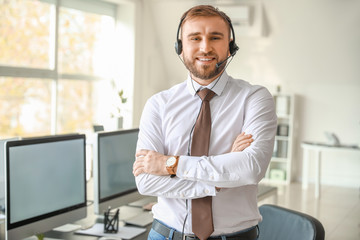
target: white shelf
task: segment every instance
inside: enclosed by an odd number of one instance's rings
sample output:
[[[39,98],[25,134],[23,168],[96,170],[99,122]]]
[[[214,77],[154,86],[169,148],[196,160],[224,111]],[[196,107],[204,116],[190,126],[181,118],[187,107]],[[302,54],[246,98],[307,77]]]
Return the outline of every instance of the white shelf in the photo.
[[[287,114],[277,114],[278,118],[286,119],[290,119],[291,115]]]
[[[289,136],[275,136],[275,140],[286,141],[288,141],[289,140]]]
[[[276,162],[283,163],[287,163],[288,162],[288,158],[273,157],[272,157],[271,161],[275,163]]]
[[[293,95],[277,93],[273,95],[276,106],[277,115],[278,119],[278,123],[277,134],[275,138],[275,143],[273,156],[269,165],[265,178],[263,182],[269,183],[280,184],[289,184],[291,181],[292,164],[293,146],[293,137],[295,96]]]

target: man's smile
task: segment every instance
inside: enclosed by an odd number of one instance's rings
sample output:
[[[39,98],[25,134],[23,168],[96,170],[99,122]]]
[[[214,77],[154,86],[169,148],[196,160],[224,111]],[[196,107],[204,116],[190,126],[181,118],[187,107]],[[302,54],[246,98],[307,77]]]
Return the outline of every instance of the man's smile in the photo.
[[[197,57],[196,60],[203,64],[208,64],[214,62],[212,61],[216,61],[216,58],[214,57]]]

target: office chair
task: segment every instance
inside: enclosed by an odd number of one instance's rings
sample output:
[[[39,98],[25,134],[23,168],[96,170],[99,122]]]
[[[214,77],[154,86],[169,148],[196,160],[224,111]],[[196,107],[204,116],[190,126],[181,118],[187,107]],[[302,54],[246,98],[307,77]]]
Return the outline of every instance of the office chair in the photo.
[[[322,224],[318,220],[313,217],[303,213],[281,207],[268,204],[260,206],[259,210],[263,218],[262,222],[259,223],[259,228],[260,232],[258,240],[324,240],[325,236],[325,232]]]

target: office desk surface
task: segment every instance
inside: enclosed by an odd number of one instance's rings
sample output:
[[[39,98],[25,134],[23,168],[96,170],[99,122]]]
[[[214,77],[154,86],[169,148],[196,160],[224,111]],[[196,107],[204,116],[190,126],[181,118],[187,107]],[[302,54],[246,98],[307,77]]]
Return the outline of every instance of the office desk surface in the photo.
[[[51,238],[69,240],[97,240],[101,237],[79,234],[74,233],[76,232],[66,232],[66,233],[54,231],[50,231],[50,232],[45,233],[45,239],[47,238]],[[138,207],[134,207],[124,206],[120,208],[120,219],[119,226],[124,226],[124,222],[122,220],[139,214],[145,211]],[[84,228],[90,227],[95,223],[97,222],[98,216],[96,216],[93,212],[93,207],[89,205],[88,210],[88,214],[87,218],[79,221],[75,223],[80,225]],[[148,232],[150,231],[151,225],[150,223],[148,226],[146,226],[147,231],[141,234],[134,238],[132,239],[137,240],[142,240],[147,239]]]
[[[68,240],[99,240],[101,237],[94,236],[77,234],[74,232],[66,232],[66,233],[54,231],[51,231],[44,234],[46,239],[47,238],[61,239]],[[120,221],[119,226],[124,226],[123,220],[139,214],[144,211],[141,207],[136,207],[124,206],[120,208]],[[74,223],[80,225],[81,225],[84,229],[91,226],[97,222],[98,216],[94,214],[93,205],[89,205],[88,208],[88,214],[86,218]],[[276,200],[277,194],[277,188],[272,186],[265,186],[260,184],[259,186],[258,197],[259,201],[268,197],[273,196]],[[145,227],[147,231],[141,234],[134,238],[134,240],[146,240],[149,232],[151,228],[151,224]],[[1,236],[4,236],[3,231],[4,224],[1,224],[1,232],[2,232]],[[4,238],[0,237],[0,240]]]
[[[52,231],[45,234],[46,237],[63,239],[70,240],[98,240],[100,237],[86,235],[74,234],[73,232],[67,233],[63,233]],[[258,199],[259,201],[271,196],[275,198],[275,204],[277,200],[277,187],[262,185],[260,184],[258,187]],[[145,210],[140,209],[142,208],[136,207],[125,206],[120,208],[120,221],[133,216],[139,214]],[[96,222],[97,216],[93,214],[93,209],[91,205],[88,209],[88,217],[76,223],[84,227],[91,226]],[[143,240],[147,239],[147,236],[151,228],[151,223],[146,227],[147,231],[134,238],[134,240]],[[120,222],[120,227],[125,223]]]

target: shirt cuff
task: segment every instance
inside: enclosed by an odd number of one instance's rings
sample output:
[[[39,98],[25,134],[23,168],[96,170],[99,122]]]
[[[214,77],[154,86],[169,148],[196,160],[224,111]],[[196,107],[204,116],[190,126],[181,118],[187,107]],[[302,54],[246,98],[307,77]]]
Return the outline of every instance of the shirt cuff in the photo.
[[[197,174],[197,169],[198,163],[201,159],[201,157],[184,156],[180,156],[177,168],[176,175],[178,178],[186,180],[195,181],[199,184],[196,185],[196,192],[200,195],[212,196],[216,196],[217,191],[214,185],[211,185],[200,179],[196,178]]]

